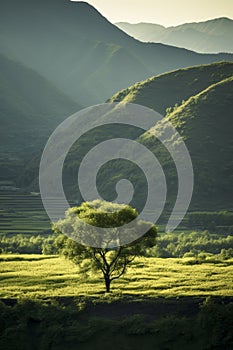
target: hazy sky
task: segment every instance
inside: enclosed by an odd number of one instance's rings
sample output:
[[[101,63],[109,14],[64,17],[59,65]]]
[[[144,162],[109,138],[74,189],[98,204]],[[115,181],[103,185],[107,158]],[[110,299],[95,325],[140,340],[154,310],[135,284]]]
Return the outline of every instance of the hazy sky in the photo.
[[[87,2],[95,7],[106,17],[112,22],[127,21],[132,23],[143,22],[148,22],[161,24],[166,26],[175,25],[187,22],[198,21],[219,17],[228,17],[233,18],[233,0],[88,0]]]

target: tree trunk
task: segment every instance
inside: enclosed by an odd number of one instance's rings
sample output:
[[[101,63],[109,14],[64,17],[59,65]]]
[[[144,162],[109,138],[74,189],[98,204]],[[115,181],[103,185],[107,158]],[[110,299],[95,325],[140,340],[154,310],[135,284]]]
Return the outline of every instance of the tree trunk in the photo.
[[[108,275],[106,275],[104,276],[105,282],[105,286],[107,294],[108,293],[110,292],[110,285],[111,281]]]

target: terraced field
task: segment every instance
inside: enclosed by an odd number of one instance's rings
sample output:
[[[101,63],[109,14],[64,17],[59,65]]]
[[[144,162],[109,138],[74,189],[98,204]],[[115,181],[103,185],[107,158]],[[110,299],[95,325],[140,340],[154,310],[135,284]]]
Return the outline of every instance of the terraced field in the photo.
[[[0,234],[13,233],[27,233],[31,234],[36,233],[41,233],[50,230],[50,222],[48,217],[44,209],[40,196],[33,195],[29,194],[20,194],[16,192],[0,192]]]
[[[22,194],[18,192],[12,192],[0,191],[0,234],[16,234],[20,233],[25,234],[31,234],[42,233],[50,231],[50,221],[44,209],[41,199],[39,195],[26,194]],[[159,226],[159,232],[164,232],[166,226],[165,222],[168,222],[171,213],[163,214],[163,219]],[[177,231],[185,231],[189,232],[185,226],[181,225]],[[59,206],[59,202],[54,205]],[[75,205],[75,203],[70,203],[71,205]]]

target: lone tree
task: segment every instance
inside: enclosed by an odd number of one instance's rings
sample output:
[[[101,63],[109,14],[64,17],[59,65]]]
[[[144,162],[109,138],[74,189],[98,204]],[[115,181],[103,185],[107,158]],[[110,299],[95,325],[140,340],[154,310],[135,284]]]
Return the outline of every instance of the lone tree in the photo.
[[[81,206],[71,208],[66,212],[65,219],[59,221],[53,224],[53,231],[59,234],[68,233],[69,238],[64,235],[60,235],[56,238],[55,243],[58,249],[63,255],[71,260],[80,267],[80,271],[84,273],[100,271],[103,275],[106,292],[110,292],[110,286],[112,281],[119,278],[126,273],[127,268],[133,261],[136,257],[142,255],[146,249],[155,245],[157,230],[155,226],[150,223],[137,220],[138,212],[128,205],[118,204],[97,200],[90,202],[84,202]],[[86,229],[84,223],[87,223],[93,227],[111,228],[115,228],[115,235],[110,235],[109,239],[101,242],[98,237],[99,246],[93,247],[79,243],[85,235],[95,236],[90,228]],[[119,243],[119,227],[129,223],[136,218],[135,230],[141,226],[146,233],[142,237],[131,243],[121,246]],[[124,234],[127,235],[132,235],[135,233],[126,228]]]

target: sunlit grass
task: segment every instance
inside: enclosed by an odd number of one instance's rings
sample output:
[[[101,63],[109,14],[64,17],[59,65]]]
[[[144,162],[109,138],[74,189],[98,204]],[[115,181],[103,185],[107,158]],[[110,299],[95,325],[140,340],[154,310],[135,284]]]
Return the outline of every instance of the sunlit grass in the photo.
[[[128,273],[120,279],[112,282],[112,292],[116,294],[128,294],[142,296],[161,296],[165,297],[176,296],[204,296],[208,295],[219,296],[233,296],[233,260],[229,260],[225,262],[194,264],[189,264],[190,259],[170,259],[148,258],[138,258],[132,266],[128,269]],[[104,291],[104,285],[100,274],[96,274],[89,277],[80,274],[78,267],[68,260],[57,256],[27,255],[1,255],[0,280],[1,285],[0,294],[0,298],[26,297],[35,298],[44,298],[60,296],[90,296],[101,295]]]

